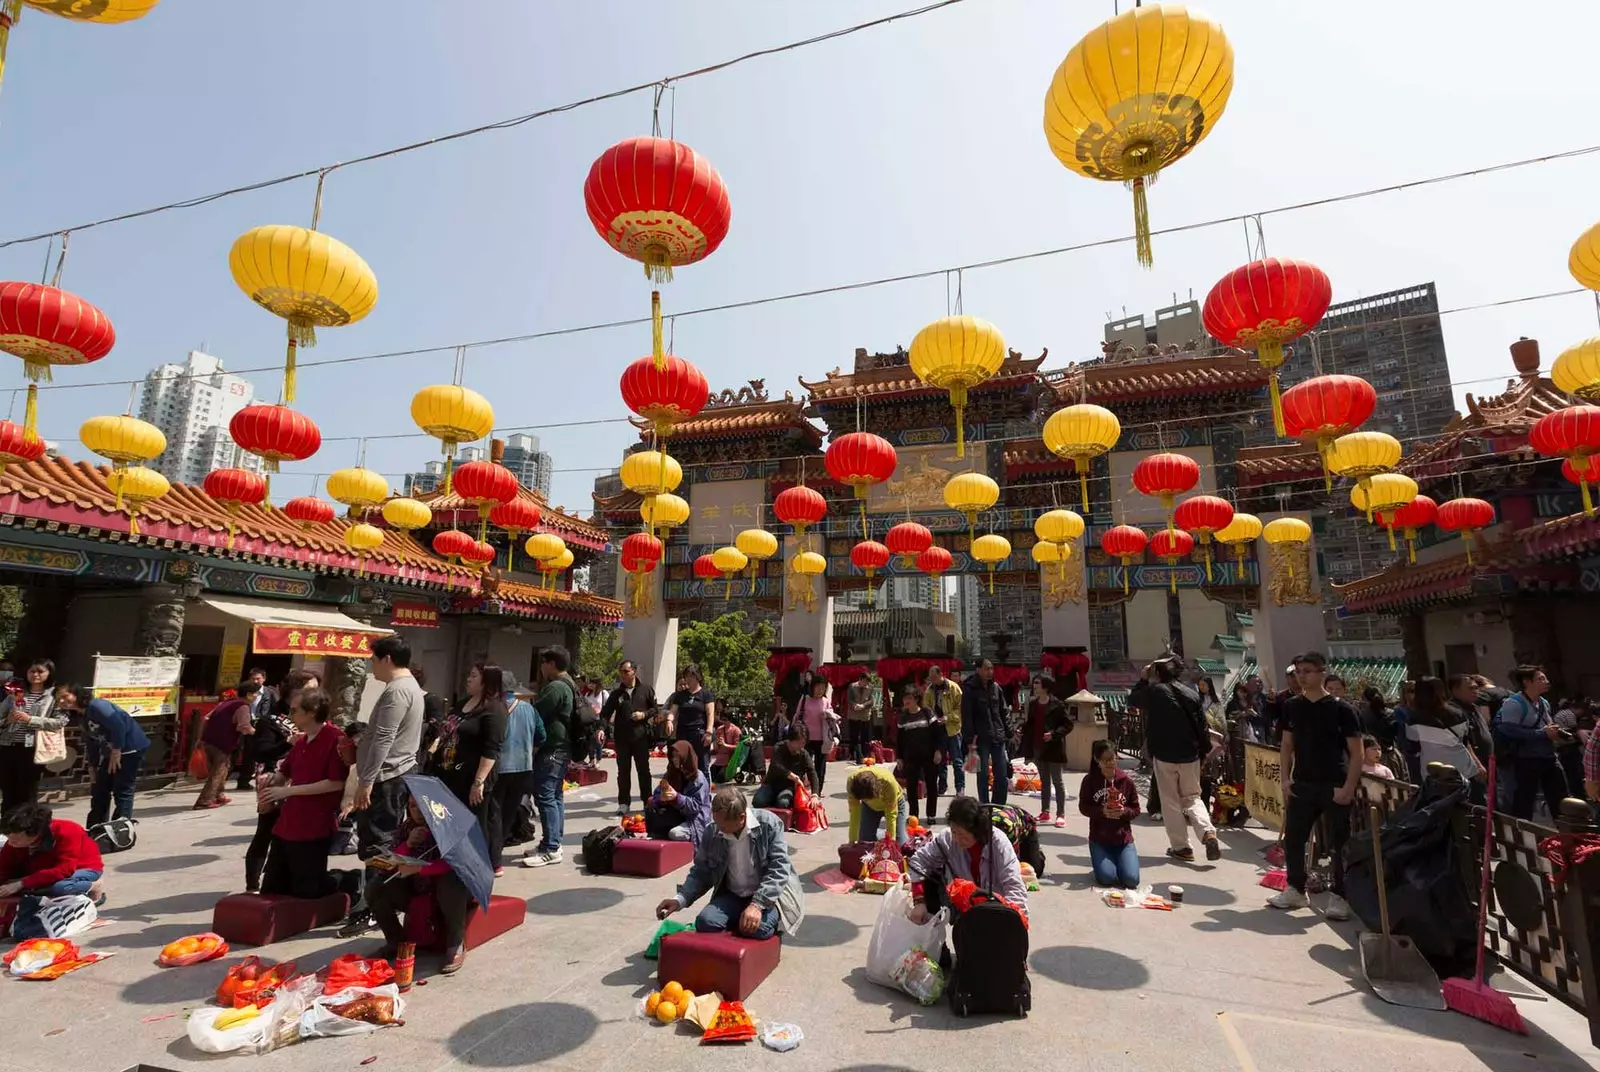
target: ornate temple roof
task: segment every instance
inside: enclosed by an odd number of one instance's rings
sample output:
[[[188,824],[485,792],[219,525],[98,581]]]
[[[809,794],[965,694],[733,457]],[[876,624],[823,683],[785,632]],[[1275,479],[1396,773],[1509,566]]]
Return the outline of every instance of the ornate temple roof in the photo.
[[[752,380],[744,388],[724,390],[714,395],[697,417],[676,425],[668,442],[669,451],[672,442],[743,438],[755,436],[798,434],[816,446],[822,443],[823,431],[806,418],[803,403],[786,391],[782,399],[769,400],[763,380]],[[648,441],[652,435],[650,423],[634,420],[633,424],[640,429],[640,440]]]
[[[1526,437],[1533,424],[1547,414],[1571,405],[1573,400],[1548,379],[1538,375],[1536,362],[1533,371],[1508,381],[1505,392],[1482,399],[1466,394],[1468,413],[1452,419],[1437,438],[1408,451],[1399,468],[1423,483],[1453,474],[1464,458],[1489,454],[1504,454],[1525,451],[1532,458],[1533,452],[1526,445]]]
[[[570,544],[596,551],[603,549],[607,540],[606,532],[602,527],[549,505],[543,493],[519,486],[517,498],[537,505],[541,513],[541,522],[534,531],[551,533],[560,536]],[[476,507],[465,502],[453,492],[447,494],[442,489],[412,496],[429,506],[436,516],[454,514],[458,523],[465,524],[469,519],[475,524],[477,516]]]
[[[1502,570],[1516,553],[1515,545],[1506,541],[1491,543],[1481,541],[1473,563],[1468,563],[1464,551],[1433,561],[1414,564],[1401,561],[1378,573],[1344,584],[1333,584],[1333,591],[1351,612],[1393,612],[1408,606],[1442,602],[1472,594],[1475,575]]]
[[[820,381],[799,380],[799,385],[807,391],[813,404],[835,403],[861,398],[883,399],[891,397],[935,396],[945,394],[945,389],[932,387],[915,377],[910,371],[908,354],[902,349],[886,354],[870,354],[863,348],[857,348],[855,356],[855,368],[846,374],[836,367]],[[1018,351],[1012,350],[996,375],[970,390],[974,392],[1014,388],[1018,383],[1033,383],[1049,351],[1043,351],[1038,358],[1024,358]]]
[[[1103,405],[1176,396],[1188,397],[1248,393],[1266,388],[1271,376],[1250,354],[1234,349],[1211,352],[1150,345],[1139,351],[1106,343],[1101,358],[1043,374],[1043,379],[1054,389],[1062,405],[1083,401]]]
[[[1317,477],[1323,473],[1321,458],[1315,449],[1286,444],[1274,444],[1242,448],[1236,453],[1235,464],[1238,484],[1243,487],[1289,482]]]
[[[233,517],[236,533],[232,550],[227,549],[228,510],[197,487],[174,483],[166,496],[139,507],[137,537],[130,536],[127,516],[116,509],[116,496],[105,483],[106,468],[58,457],[8,466],[0,476],[0,523],[82,538],[151,546],[327,573],[368,576],[385,582],[475,592],[480,582],[479,572],[438,558],[409,534],[383,528],[384,542],[362,562],[344,546],[343,533],[354,522],[341,518],[305,529],[276,509],[246,505]],[[504,579],[497,583],[500,602],[522,616],[613,622],[621,617],[620,603],[589,594],[542,590],[539,586]]]

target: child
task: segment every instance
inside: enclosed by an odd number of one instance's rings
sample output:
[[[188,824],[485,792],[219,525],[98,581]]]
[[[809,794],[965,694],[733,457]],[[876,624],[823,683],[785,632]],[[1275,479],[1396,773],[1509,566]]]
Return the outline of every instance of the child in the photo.
[[[1080,812],[1089,819],[1089,849],[1096,882],[1103,887],[1118,886],[1127,889],[1138,889],[1140,879],[1140,866],[1132,830],[1132,821],[1139,813],[1138,789],[1128,773],[1119,769],[1114,745],[1108,739],[1094,743],[1092,750],[1094,765],[1082,780],[1078,795]]]
[[[1394,776],[1389,767],[1381,763],[1382,749],[1376,737],[1372,735],[1364,735],[1362,739],[1364,751],[1363,768],[1364,774],[1370,774],[1394,781]]]

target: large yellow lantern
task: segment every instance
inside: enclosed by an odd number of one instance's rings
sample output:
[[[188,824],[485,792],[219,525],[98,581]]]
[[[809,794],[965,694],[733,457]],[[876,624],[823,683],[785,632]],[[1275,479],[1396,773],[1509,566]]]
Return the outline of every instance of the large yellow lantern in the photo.
[[[993,575],[996,567],[1011,555],[1011,543],[1004,537],[994,534],[987,534],[972,541],[971,550],[974,559],[985,564],[988,571],[988,592],[992,595],[994,591]]]
[[[412,419],[424,433],[441,441],[445,464],[444,493],[449,494],[452,489],[453,464],[456,451],[460,444],[474,442],[487,436],[493,428],[494,414],[492,406],[484,396],[469,388],[454,384],[440,384],[423,388],[413,398],[410,409]]]
[[[1572,246],[1569,256],[1569,271],[1575,280],[1590,290],[1600,291],[1600,222],[1585,231]]]
[[[1285,517],[1268,522],[1264,527],[1262,537],[1270,547],[1283,549],[1287,552],[1283,557],[1290,581],[1295,580],[1294,562],[1296,557],[1308,547],[1312,536],[1311,526],[1301,518]]]
[[[128,466],[115,469],[106,476],[107,487],[115,493],[118,510],[126,509],[129,519],[129,536],[137,536],[139,532],[136,519],[141,505],[165,496],[170,489],[170,484],[166,477],[156,471],[140,466]]]
[[[1064,573],[1066,563],[1070,557],[1070,545],[1041,541],[1035,543],[1030,550],[1031,559],[1038,565],[1047,568],[1052,565],[1056,566],[1058,575]]]
[[[1218,542],[1232,547],[1237,561],[1242,564],[1245,560],[1249,547],[1262,535],[1263,525],[1257,516],[1236,511],[1228,525],[1214,533],[1213,538]]]
[[[800,551],[791,560],[790,567],[794,573],[804,578],[806,587],[802,591],[801,596],[806,610],[815,609],[817,595],[815,579],[826,573],[828,562],[825,556],[816,551]]]
[[[1554,362],[1551,372],[1551,379],[1557,388],[1591,403],[1600,402],[1600,336],[1575,345],[1562,352]]]
[[[1042,514],[1035,520],[1034,527],[1035,536],[1041,543],[1057,545],[1061,552],[1060,558],[1064,560],[1070,557],[1070,543],[1083,535],[1085,528],[1083,518],[1075,512],[1063,509],[1053,509]]]
[[[619,471],[620,480],[628,490],[644,496],[670,493],[676,490],[682,481],[683,475],[681,465],[663,451],[647,450],[633,453],[624,458]]]
[[[748,561],[747,555],[735,546],[725,545],[715,549],[712,555],[713,563],[726,579],[726,587],[725,598],[731,597],[732,581],[737,574],[746,568]]]
[[[343,243],[316,230],[287,225],[271,225],[254,228],[237,238],[229,253],[229,266],[236,284],[255,303],[287,321],[288,338],[283,391],[285,403],[295,401],[297,348],[315,345],[315,326],[336,327],[359,321],[369,313],[377,301],[378,287],[374,273],[361,257]]]
[[[735,547],[749,559],[750,576],[753,581],[759,569],[760,564],[776,555],[779,545],[775,535],[763,529],[753,528],[740,531],[735,538]]]
[[[1233,51],[1219,24],[1176,3],[1132,8],[1097,27],[1072,48],[1053,76],[1044,101],[1044,132],[1051,150],[1064,166],[1091,179],[1126,182],[1134,194],[1136,253],[1141,266],[1153,264],[1145,189],[1162,170],[1187,154],[1210,133],[1226,107],[1232,87]]]
[[[974,530],[978,513],[993,507],[999,498],[999,488],[995,481],[983,474],[970,472],[952,477],[945,485],[944,498],[948,507],[963,513],[969,522],[969,538],[975,539]]]
[[[1003,365],[1007,352],[1003,336],[991,322],[975,317],[961,315],[942,318],[925,327],[914,337],[909,354],[909,365],[914,375],[927,384],[948,391],[955,414],[957,458],[964,457],[964,415],[968,389],[991,378]]]
[[[348,508],[352,517],[359,511],[377,507],[390,497],[389,483],[382,475],[363,467],[351,467],[337,470],[328,476],[326,487],[328,495]]]
[[[551,533],[534,533],[525,543],[525,551],[529,557],[539,562],[543,562],[558,559],[566,552],[567,548],[563,539]]]
[[[1376,474],[1390,470],[1400,462],[1403,452],[1401,444],[1394,437],[1380,432],[1363,431],[1350,433],[1334,440],[1327,455],[1327,467],[1334,474],[1357,481],[1359,487],[1364,488],[1368,480]]]
[[[664,538],[669,535],[672,529],[682,527],[690,518],[690,506],[684,499],[674,494],[663,493],[645,496],[640,505],[640,516],[653,534]]]
[[[1077,404],[1060,408],[1048,418],[1043,430],[1043,442],[1057,456],[1072,460],[1079,475],[1082,507],[1086,513],[1090,507],[1087,486],[1088,474],[1093,460],[1114,448],[1121,435],[1120,421],[1110,410],[1094,404]]]
[[[1390,551],[1397,550],[1392,523],[1394,512],[1415,500],[1419,492],[1418,484],[1411,477],[1398,473],[1386,472],[1373,475],[1363,484],[1351,489],[1350,500],[1355,508],[1364,512],[1369,523],[1373,521],[1375,515],[1388,531]]]
[[[384,539],[382,530],[372,525],[363,522],[350,525],[343,533],[343,541],[348,549],[358,558],[358,576],[364,576],[365,562],[370,553],[382,544]]]
[[[412,498],[396,497],[383,504],[382,515],[386,523],[398,530],[409,532],[427,527],[432,521],[431,509],[423,503]]]
[[[112,476],[119,474],[132,463],[153,460],[165,451],[167,443],[164,433],[156,426],[128,415],[92,417],[80,427],[79,441],[89,450],[111,461]],[[124,499],[119,490],[116,506],[119,511],[124,508]],[[167,489],[163,488],[155,498],[165,494]],[[123,485],[120,478],[113,491]],[[136,528],[130,525],[131,532],[136,533]]]
[[[36,10],[74,21],[101,24],[118,24],[142,18],[154,8],[160,0],[31,0],[5,0],[0,6],[0,77],[3,77],[6,53],[11,30],[20,18],[23,3]]]

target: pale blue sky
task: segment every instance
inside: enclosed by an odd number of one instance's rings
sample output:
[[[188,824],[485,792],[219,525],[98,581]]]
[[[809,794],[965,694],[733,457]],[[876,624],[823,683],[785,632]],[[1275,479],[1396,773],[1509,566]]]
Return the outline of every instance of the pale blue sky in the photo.
[[[165,0],[145,21],[116,27],[80,26],[27,11],[13,36],[0,107],[0,240],[328,163],[670,74],[914,6],[914,0],[489,2]],[[1058,0],[967,0],[943,11],[686,82],[676,92],[676,134],[716,164],[732,192],[733,228],[721,250],[665,289],[670,311],[969,262],[1127,233],[1132,212],[1125,189],[1072,176],[1049,155],[1040,129],[1044,88],[1064,53],[1112,7]],[[1600,32],[1600,5],[1566,3],[1518,18],[1503,4],[1290,3],[1212,2],[1237,51],[1234,95],[1214,134],[1152,188],[1151,213],[1158,228],[1597,143],[1590,48]],[[381,300],[362,324],[324,332],[311,360],[520,334],[643,314],[649,293],[639,267],[607,249],[584,216],[580,187],[590,162],[611,142],[650,131],[648,93],[330,176],[322,228],[359,250],[379,276]],[[1267,218],[1268,253],[1312,259],[1332,276],[1337,301],[1435,279],[1446,309],[1568,288],[1567,247],[1600,213],[1598,156]],[[309,221],[312,181],[75,235],[63,285],[105,308],[118,329],[118,348],[97,366],[58,373],[59,384],[133,378],[202,344],[235,368],[269,364],[282,357],[282,326],[234,288],[225,260],[233,238],[258,223]],[[1012,347],[1059,362],[1094,355],[1107,312],[1144,312],[1207,287],[1246,257],[1239,224],[1155,239],[1155,269],[1140,269],[1128,244],[966,274],[965,310],[997,322]],[[675,346],[721,388],[761,374],[775,394],[850,361],[854,348],[889,349],[947,310],[941,279],[681,320]],[[466,382],[492,397],[500,425],[624,417],[616,374],[649,347],[647,328],[629,328],[473,351]],[[450,378],[448,353],[302,372],[300,403],[330,437],[412,431],[407,405],[416,388]],[[1588,294],[1444,318],[1454,380],[1509,375],[1506,345],[1521,333],[1540,338],[1546,359],[1597,330]],[[587,511],[593,470],[614,464],[630,430],[604,425],[538,432],[556,460],[555,502]],[[65,442],[87,416],[123,409],[125,386],[45,393],[41,432]],[[437,455],[431,439],[373,443],[367,462],[393,479]],[[306,473],[353,463],[354,444],[335,443],[273,483],[279,498],[310,490]],[[39,279],[43,244],[0,250],[0,277]],[[17,363],[0,366],[0,389],[23,382]],[[276,376],[256,374],[258,392],[276,397]]]

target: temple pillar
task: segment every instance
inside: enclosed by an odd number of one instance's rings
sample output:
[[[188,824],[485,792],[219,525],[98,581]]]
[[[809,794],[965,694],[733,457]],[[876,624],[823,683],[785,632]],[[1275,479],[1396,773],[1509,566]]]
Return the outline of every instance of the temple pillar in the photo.
[[[174,657],[180,655],[180,644],[184,628],[186,612],[183,590],[175,585],[156,584],[145,589],[135,640],[135,655],[146,657]]]
[[[622,656],[635,664],[641,681],[651,686],[662,702],[677,689],[677,672],[678,618],[665,615],[663,587],[666,568],[664,562],[653,571],[641,575],[617,570],[618,583],[616,597],[625,607],[625,616],[622,631]]]
[[[1040,581],[1042,646],[1046,648],[1075,647],[1088,651],[1091,645],[1090,632],[1089,606],[1082,590],[1080,569],[1077,592],[1070,592],[1070,574],[1065,586],[1055,565],[1040,567]]]
[[[1427,651],[1424,615],[1417,610],[1398,615],[1408,679],[1418,680],[1432,673]]]
[[[363,658],[325,657],[324,662],[324,672],[323,689],[329,694],[333,719],[341,724],[356,720],[359,716],[361,700],[370,672],[370,660]]]
[[[1326,652],[1327,634],[1320,597],[1321,578],[1317,575],[1314,555],[1309,548],[1298,551],[1280,545],[1270,546],[1260,560],[1259,608],[1255,614],[1254,627],[1258,664],[1263,677],[1278,689],[1284,687],[1285,670],[1295,655],[1309,651]],[[1309,524],[1309,517],[1287,513],[1261,514],[1263,524],[1284,516],[1298,516]]]
[[[783,583],[783,611],[780,627],[780,646],[794,648],[810,648],[815,666],[823,663],[834,650],[833,621],[833,598],[827,594],[825,577],[808,577],[796,574],[785,567]],[[790,564],[798,552],[809,549],[822,553],[821,536],[808,533],[803,546],[792,536],[785,538],[785,562]]]

